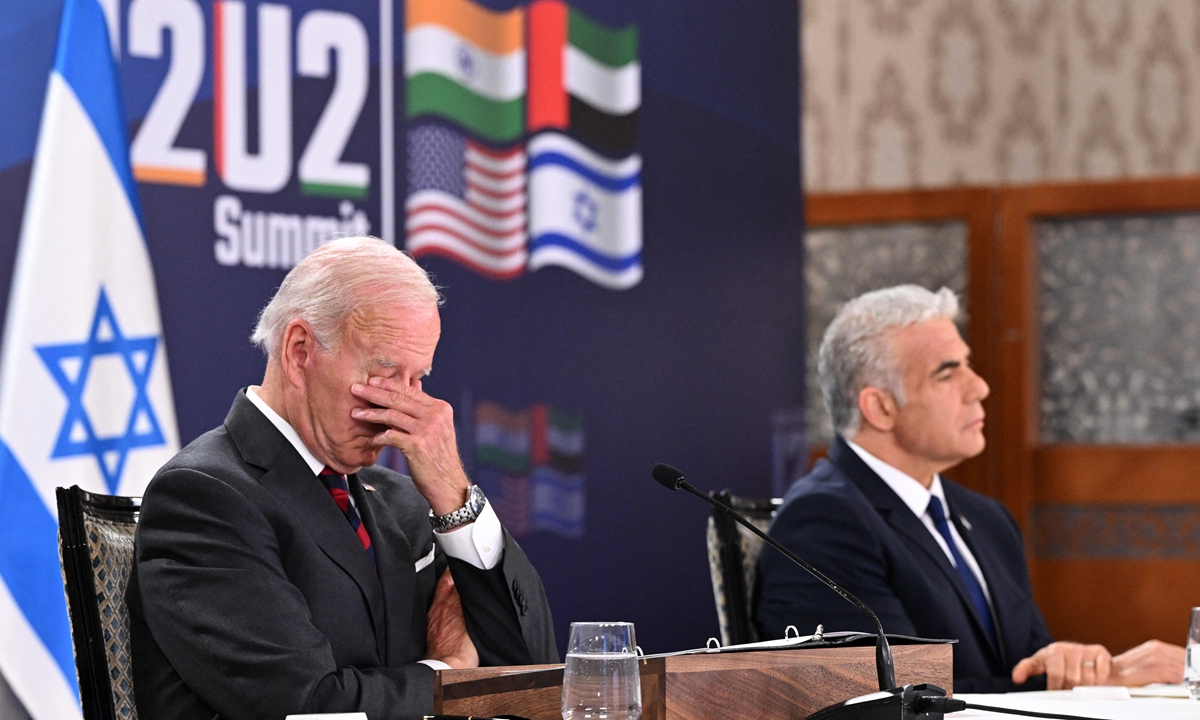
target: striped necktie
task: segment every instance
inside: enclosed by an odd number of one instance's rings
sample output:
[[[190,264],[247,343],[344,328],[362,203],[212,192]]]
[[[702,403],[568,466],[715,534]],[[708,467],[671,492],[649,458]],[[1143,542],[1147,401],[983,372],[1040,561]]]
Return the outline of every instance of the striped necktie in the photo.
[[[325,466],[318,476],[338,506],[343,512],[361,543],[371,559],[373,565],[377,566],[375,554],[370,537],[350,498],[347,477]]]
[[[952,555],[955,567],[971,598],[989,640],[994,648],[999,648],[998,639],[989,604],[981,584],[968,566],[957,545],[950,530],[948,521],[942,503],[936,495],[931,495],[928,511],[939,533],[945,541]]]

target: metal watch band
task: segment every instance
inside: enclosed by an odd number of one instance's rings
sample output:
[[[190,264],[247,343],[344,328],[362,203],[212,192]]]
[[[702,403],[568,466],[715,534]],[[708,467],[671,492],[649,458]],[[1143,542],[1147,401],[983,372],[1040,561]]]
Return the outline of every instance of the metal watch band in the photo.
[[[482,490],[475,484],[469,486],[467,498],[464,506],[450,513],[440,516],[434,515],[431,508],[430,513],[430,521],[434,530],[438,532],[446,532],[476,520],[479,516],[486,504],[486,498]]]

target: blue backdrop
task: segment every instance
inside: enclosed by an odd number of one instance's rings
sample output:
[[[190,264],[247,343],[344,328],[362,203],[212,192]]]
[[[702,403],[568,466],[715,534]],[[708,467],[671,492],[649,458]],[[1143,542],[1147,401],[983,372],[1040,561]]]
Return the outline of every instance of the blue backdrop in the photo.
[[[555,266],[502,282],[487,279],[456,263],[435,257],[422,260],[444,289],[443,337],[426,390],[456,405],[467,463],[474,466],[475,409],[488,402],[519,415],[542,404],[582,425],[573,469],[585,479],[583,521],[569,533],[531,528],[519,539],[545,579],[562,646],[569,621],[632,620],[647,653],[701,645],[718,631],[704,551],[705,506],[650,482],[649,469],[659,460],[678,465],[701,488],[729,487],[746,494],[766,495],[772,490],[772,417],[803,406],[802,221],[798,149],[799,65],[797,3],[772,1],[647,3],[642,0],[575,0],[569,5],[608,27],[637,26],[641,78],[636,148],[642,159],[644,279],[629,290],[612,291]],[[155,270],[182,442],[187,442],[222,421],[237,388],[260,381],[265,361],[247,339],[257,312],[279,284],[286,270],[222,265],[215,256],[214,206],[219,196],[235,196],[246,211],[343,219],[361,211],[375,235],[381,233],[380,6],[376,0],[290,0],[292,30],[312,9],[335,9],[360,18],[370,45],[370,88],[341,158],[369,165],[372,179],[364,197],[305,195],[294,173],[282,189],[265,192],[229,189],[215,165],[213,146],[213,7],[203,0],[203,75],[175,137],[175,146],[206,151],[203,184],[140,182],[145,229]],[[0,308],[7,298],[37,130],[62,4],[54,0],[10,0],[0,5]],[[133,56],[129,49],[129,1],[122,0],[121,71],[132,138],[169,76],[170,42],[159,60]],[[398,241],[403,243],[405,183],[404,2],[397,1],[394,16],[396,219]],[[297,77],[293,68],[292,143],[299,159],[334,88],[334,79]],[[257,3],[247,6],[250,151],[257,149],[256,70]],[[487,0],[481,4],[502,11],[519,5],[509,0]]]

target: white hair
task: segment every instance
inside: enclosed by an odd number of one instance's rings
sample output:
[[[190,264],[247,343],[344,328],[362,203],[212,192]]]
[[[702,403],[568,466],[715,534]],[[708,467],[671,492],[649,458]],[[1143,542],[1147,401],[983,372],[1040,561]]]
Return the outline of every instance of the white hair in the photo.
[[[952,291],[944,287],[935,293],[916,285],[901,285],[866,293],[848,302],[840,308],[824,334],[818,355],[818,371],[824,402],[835,431],[848,438],[856,434],[861,426],[862,417],[858,405],[858,396],[864,387],[876,387],[890,393],[900,407],[905,401],[901,367],[889,331],[941,318],[955,320],[959,311],[959,301]]]
[[[347,318],[357,309],[378,304],[403,307],[438,307],[443,300],[427,274],[412,258],[385,241],[371,237],[346,237],[324,244],[305,258],[290,271],[272,299],[261,312],[251,339],[272,360],[279,351],[285,329],[291,321],[301,318],[311,326],[318,344],[329,351],[339,347]]]

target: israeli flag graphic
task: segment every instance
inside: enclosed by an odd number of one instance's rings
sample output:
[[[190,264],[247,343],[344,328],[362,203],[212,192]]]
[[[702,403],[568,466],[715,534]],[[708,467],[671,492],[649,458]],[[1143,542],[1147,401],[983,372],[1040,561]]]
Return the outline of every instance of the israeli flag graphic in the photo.
[[[57,550],[55,487],[77,484],[90,492],[139,496],[156,470],[178,450],[178,436],[155,286],[131,170],[119,90],[104,15],[98,0],[66,0],[33,164],[0,355],[0,672],[34,720],[57,720],[82,717]]]

